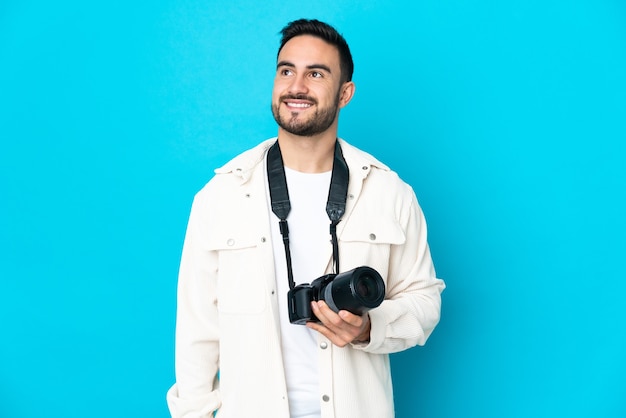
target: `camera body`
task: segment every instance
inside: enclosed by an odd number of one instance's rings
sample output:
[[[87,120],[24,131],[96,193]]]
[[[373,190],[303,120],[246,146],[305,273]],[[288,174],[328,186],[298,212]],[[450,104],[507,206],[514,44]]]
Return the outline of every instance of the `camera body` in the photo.
[[[324,301],[335,312],[346,310],[356,315],[361,315],[371,309],[380,305],[384,299],[385,293],[385,285],[379,273],[371,267],[362,266],[343,273],[325,275],[316,279],[309,284],[301,284],[295,287],[288,292],[289,321],[294,324],[304,324],[311,321],[320,322],[313,313],[311,307],[311,301]]]

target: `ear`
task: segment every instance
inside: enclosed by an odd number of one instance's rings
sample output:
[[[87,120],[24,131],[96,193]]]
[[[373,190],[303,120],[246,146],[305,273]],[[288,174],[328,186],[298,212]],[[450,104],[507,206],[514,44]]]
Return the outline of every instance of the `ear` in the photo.
[[[343,83],[340,89],[341,89],[339,103],[339,108],[345,107],[351,100],[354,95],[355,91],[355,86],[354,82],[351,81]]]

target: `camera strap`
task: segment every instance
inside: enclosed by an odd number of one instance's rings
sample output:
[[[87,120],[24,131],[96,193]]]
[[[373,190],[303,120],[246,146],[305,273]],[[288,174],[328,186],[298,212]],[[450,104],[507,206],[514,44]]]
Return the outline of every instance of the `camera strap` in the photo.
[[[280,219],[279,226],[285,248],[289,286],[291,290],[296,286],[293,277],[289,240],[289,232],[287,217],[291,208],[283,161],[278,141],[269,148],[267,160],[267,170],[272,211]],[[326,211],[330,221],[330,231],[333,250],[333,257],[335,273],[339,273],[339,255],[336,228],[345,211],[349,178],[349,170],[344,158],[338,140],[335,144],[334,158],[328,199],[326,206]]]

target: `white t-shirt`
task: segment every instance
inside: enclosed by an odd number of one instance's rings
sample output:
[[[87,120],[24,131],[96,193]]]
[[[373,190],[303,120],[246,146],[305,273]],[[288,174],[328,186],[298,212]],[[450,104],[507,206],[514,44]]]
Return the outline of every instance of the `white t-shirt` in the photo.
[[[330,221],[326,212],[326,206],[332,172],[318,173],[302,173],[285,167],[285,171],[291,206],[291,210],[287,218],[292,262],[293,277],[296,284],[309,283],[323,275],[332,255],[332,248],[329,230]],[[272,240],[274,251],[282,342],[282,347],[291,418],[319,418],[321,414],[317,346],[317,333],[303,325],[290,324],[288,316],[287,295],[289,289],[284,246],[278,224],[279,218],[271,212],[270,204]]]

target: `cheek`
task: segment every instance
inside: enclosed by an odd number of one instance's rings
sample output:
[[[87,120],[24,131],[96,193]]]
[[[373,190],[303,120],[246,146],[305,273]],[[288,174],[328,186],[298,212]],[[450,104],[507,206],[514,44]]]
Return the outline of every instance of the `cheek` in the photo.
[[[283,95],[284,90],[283,86],[279,83],[275,82],[273,87],[272,94],[272,100],[273,102],[277,102],[281,96],[282,95]]]
[[[336,103],[341,96],[341,91],[337,87],[333,85],[329,85],[324,87],[323,95],[329,103]]]

